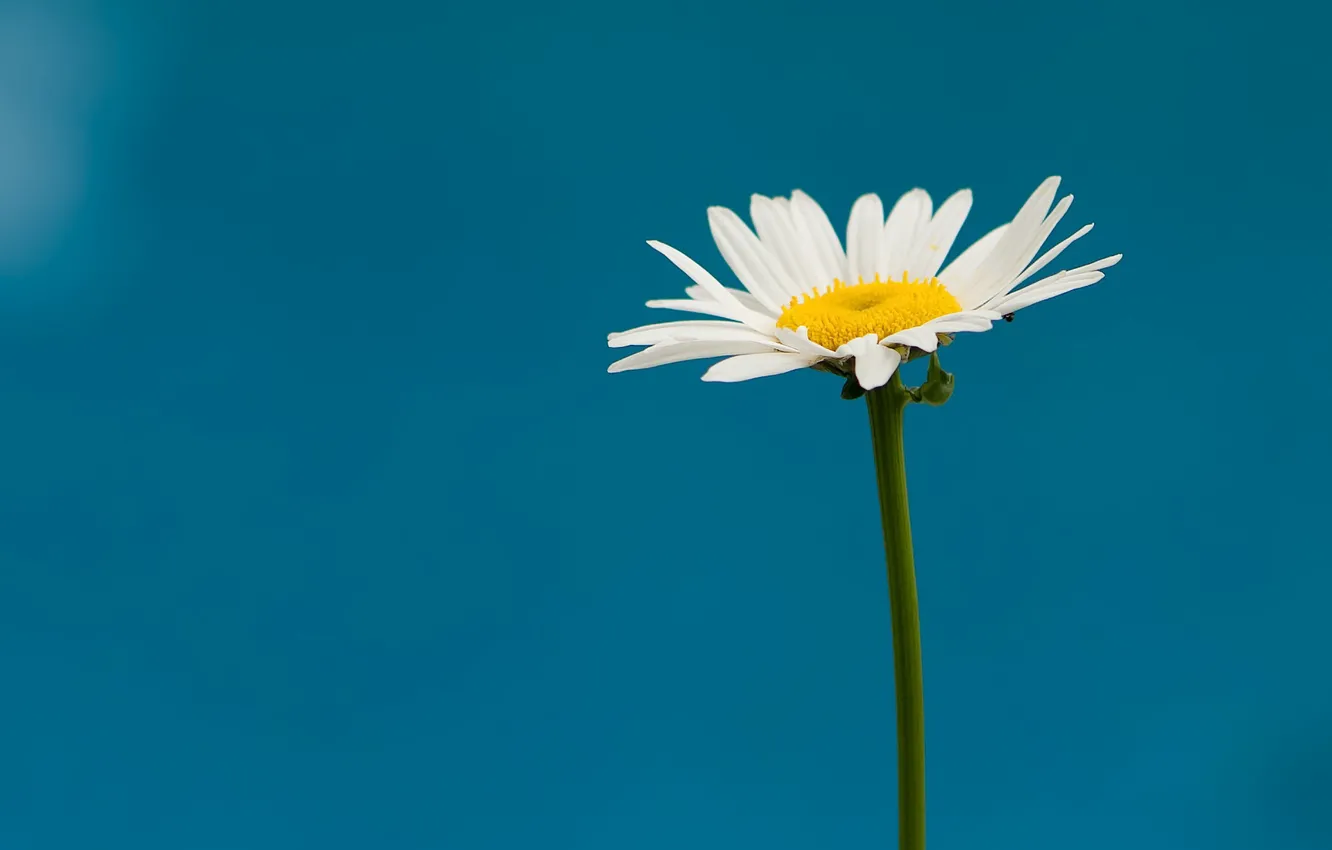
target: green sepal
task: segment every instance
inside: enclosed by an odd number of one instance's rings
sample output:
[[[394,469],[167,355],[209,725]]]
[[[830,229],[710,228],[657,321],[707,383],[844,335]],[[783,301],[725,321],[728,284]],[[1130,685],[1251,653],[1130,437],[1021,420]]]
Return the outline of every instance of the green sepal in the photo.
[[[841,398],[847,400],[854,400],[860,398],[865,394],[865,390],[861,387],[857,379],[853,375],[847,378],[841,390]]]

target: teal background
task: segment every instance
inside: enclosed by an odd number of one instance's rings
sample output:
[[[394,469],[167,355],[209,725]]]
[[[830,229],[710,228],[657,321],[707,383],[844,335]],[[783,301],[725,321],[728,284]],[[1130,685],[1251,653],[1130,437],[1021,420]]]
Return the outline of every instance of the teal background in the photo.
[[[664,239],[731,281],[709,239],[704,208],[805,188],[840,228],[860,192],[976,190],[967,241],[1007,219],[1044,176],[1061,173],[1078,200],[1056,238],[1093,219],[1099,226],[1059,262],[1125,253],[1104,283],[1042,305],[944,352],[959,388],[947,408],[909,411],[909,458],[925,647],[931,848],[1332,848],[1332,687],[1328,609],[1329,333],[1323,317],[1329,186],[1325,20],[1295,3],[758,3],[350,3],[0,0],[0,849],[381,848],[802,848],[891,846],[895,813],[889,623],[865,411],[810,372],[730,386],[699,383],[700,363],[608,376],[604,333],[665,318],[641,302],[679,294],[688,281],[643,242]]]

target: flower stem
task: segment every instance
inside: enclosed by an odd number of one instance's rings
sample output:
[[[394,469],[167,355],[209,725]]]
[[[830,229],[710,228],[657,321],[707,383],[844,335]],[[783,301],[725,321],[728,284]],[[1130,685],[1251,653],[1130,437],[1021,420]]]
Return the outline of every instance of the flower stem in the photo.
[[[894,374],[889,384],[866,393],[876,466],[890,598],[897,722],[899,833],[899,850],[925,850],[924,716],[920,630],[907,492],[903,436],[904,411],[910,400],[898,374]]]

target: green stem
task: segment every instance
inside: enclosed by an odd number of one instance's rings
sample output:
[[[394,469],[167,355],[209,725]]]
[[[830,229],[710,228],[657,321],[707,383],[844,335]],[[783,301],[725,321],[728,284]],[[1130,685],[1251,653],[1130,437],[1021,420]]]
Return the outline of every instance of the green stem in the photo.
[[[920,631],[907,493],[903,435],[904,412],[910,398],[896,373],[888,385],[866,393],[874,450],[887,568],[891,613],[897,723],[899,834],[899,850],[925,850],[924,715]]]

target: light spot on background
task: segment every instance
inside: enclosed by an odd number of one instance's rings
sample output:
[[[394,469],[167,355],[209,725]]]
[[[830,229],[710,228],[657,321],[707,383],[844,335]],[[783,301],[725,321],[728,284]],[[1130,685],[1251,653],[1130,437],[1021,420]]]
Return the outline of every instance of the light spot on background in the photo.
[[[73,9],[42,2],[0,3],[0,275],[17,275],[33,269],[52,255],[84,198],[95,111],[106,88],[104,42],[93,20]]]

